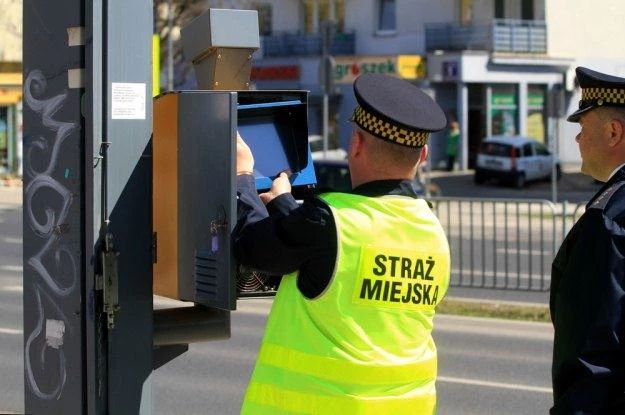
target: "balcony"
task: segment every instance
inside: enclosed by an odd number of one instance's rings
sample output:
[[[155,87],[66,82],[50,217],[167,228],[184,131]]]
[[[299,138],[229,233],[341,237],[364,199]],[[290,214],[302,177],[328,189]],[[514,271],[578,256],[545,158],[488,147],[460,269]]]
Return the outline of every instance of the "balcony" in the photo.
[[[526,54],[547,54],[547,30],[545,21],[534,20],[493,19],[492,21],[484,24],[463,25],[456,23],[425,24],[425,36],[426,50],[429,52],[437,50],[451,51],[470,50],[483,50],[495,52]]]
[[[303,56],[322,55],[322,37],[321,33],[315,34],[287,33],[273,34],[275,35],[263,36],[261,39],[263,54],[266,57]],[[331,49],[330,54],[335,55],[355,55],[355,33],[351,33],[336,33],[334,36]]]

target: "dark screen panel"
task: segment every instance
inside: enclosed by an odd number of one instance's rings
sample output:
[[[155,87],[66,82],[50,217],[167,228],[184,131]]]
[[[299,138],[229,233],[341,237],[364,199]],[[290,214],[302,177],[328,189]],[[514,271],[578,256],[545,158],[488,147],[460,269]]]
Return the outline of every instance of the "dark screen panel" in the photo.
[[[274,178],[281,172],[286,170],[293,171],[292,163],[289,160],[285,146],[278,131],[275,120],[270,117],[255,117],[250,119],[244,119],[239,121],[238,126],[239,132],[251,149],[254,156],[254,174],[256,179],[261,178]]]
[[[257,189],[262,191],[270,188],[273,180],[279,173],[285,171],[289,171],[292,186],[296,187],[301,186],[308,187],[316,183],[308,142],[307,113],[307,105],[300,100],[272,101],[267,102],[262,100],[262,96],[258,96],[252,103],[238,104],[237,127],[240,133],[251,149],[255,159],[254,172]],[[254,96],[246,96],[246,103]]]

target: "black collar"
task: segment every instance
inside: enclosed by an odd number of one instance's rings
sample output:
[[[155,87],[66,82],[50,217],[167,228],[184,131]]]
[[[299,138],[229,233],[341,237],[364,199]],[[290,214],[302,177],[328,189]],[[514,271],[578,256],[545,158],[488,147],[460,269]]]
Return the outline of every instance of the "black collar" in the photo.
[[[625,166],[614,173],[614,174],[600,189],[590,200],[586,205],[587,210],[595,200],[598,197],[612,185],[618,182],[625,181]]]
[[[368,182],[360,185],[353,189],[351,193],[364,196],[375,197],[389,195],[398,195],[407,196],[415,198],[419,198],[423,191],[414,181],[405,179],[392,179],[388,180],[380,180]]]

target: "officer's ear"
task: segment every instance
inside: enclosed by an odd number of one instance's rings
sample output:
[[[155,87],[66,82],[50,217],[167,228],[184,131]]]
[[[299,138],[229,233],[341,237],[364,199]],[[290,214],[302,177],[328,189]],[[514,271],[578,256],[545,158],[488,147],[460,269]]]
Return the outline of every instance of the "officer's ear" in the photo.
[[[606,126],[607,132],[609,135],[608,144],[609,142],[610,147],[614,147],[619,144],[625,141],[625,128],[624,121],[618,118],[614,118],[607,122]]]
[[[349,154],[352,158],[359,156],[362,152],[364,144],[365,138],[363,133],[358,128],[354,128],[350,142],[349,149]]]
[[[426,143],[421,149],[420,155],[419,158],[419,164],[423,163],[427,159],[428,151],[428,146]]]

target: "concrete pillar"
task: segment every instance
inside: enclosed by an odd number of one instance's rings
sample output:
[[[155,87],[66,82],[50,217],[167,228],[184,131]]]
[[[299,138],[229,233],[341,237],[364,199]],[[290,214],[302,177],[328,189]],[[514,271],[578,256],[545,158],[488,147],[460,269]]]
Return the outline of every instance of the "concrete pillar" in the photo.
[[[517,117],[518,129],[517,133],[520,135],[525,136],[527,135],[527,126],[528,104],[528,87],[527,82],[520,82],[517,89],[518,97],[518,108]]]
[[[460,128],[461,137],[460,144],[460,149],[461,149],[459,161],[461,170],[466,170],[468,167],[468,115],[468,87],[466,83],[458,82],[457,85],[457,115]]]

